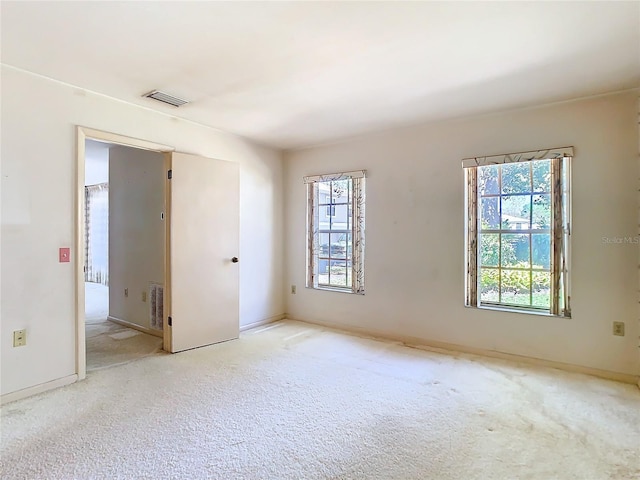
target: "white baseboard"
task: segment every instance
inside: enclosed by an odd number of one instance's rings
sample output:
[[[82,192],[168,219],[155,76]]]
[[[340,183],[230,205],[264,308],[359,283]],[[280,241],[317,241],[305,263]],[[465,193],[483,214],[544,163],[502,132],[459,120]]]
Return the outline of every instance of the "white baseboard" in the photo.
[[[274,322],[281,320],[286,318],[286,314],[280,314],[271,317],[244,325],[241,325],[239,330],[242,332],[261,326]]]
[[[78,378],[77,374],[73,374],[62,378],[47,382],[20,390],[2,395],[0,398],[0,405],[4,405],[8,403],[35,395],[50,390],[71,384],[76,382]]]
[[[287,315],[285,319],[322,326],[352,334],[377,339],[396,341],[411,347],[424,349],[441,353],[447,353],[456,352],[501,359],[521,363],[558,369],[566,371],[585,374],[597,377],[637,385],[640,389],[640,376],[577,365],[496,351],[436,341],[432,341],[416,337],[392,335],[371,330],[345,326],[336,323],[295,318]]]
[[[152,329],[147,328],[112,316],[108,316],[107,319],[110,321],[120,325],[140,331],[144,333],[152,335],[163,339],[163,331]]]

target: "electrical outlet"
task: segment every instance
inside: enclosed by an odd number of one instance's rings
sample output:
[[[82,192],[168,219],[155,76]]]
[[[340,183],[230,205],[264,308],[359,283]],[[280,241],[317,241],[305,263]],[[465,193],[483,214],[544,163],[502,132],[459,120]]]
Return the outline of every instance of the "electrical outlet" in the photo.
[[[124,296],[127,297],[128,297],[128,288],[125,288],[124,291]]]
[[[291,294],[296,294],[296,285],[291,285]]]
[[[146,302],[147,298],[147,292],[145,291],[143,291],[141,295],[142,302]]]
[[[624,336],[625,334],[625,326],[624,322],[613,322],[613,334],[617,336]]]
[[[22,346],[26,345],[26,330],[24,329],[22,330],[18,330],[13,332],[13,346],[16,347]]]

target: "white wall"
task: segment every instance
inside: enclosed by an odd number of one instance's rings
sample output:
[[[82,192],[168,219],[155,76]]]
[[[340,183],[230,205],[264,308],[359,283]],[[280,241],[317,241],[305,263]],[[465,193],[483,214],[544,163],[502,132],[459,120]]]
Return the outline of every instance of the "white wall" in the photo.
[[[148,296],[150,283],[164,284],[165,223],[161,216],[164,208],[165,167],[163,154],[144,150],[119,146],[113,146],[109,152],[109,316],[135,324],[148,329],[151,328],[149,300]],[[125,288],[129,293],[125,297]]]
[[[637,233],[638,153],[637,92],[633,92],[469,119],[425,125],[369,135],[338,144],[292,152],[285,154],[286,284],[297,284],[297,295],[287,294],[287,314],[292,318],[367,330],[374,333],[417,338],[538,358],[629,374],[640,374],[638,347],[638,244],[603,244],[603,237],[634,237]],[[573,168],[572,319],[464,308],[464,204],[462,158],[563,146],[575,146]],[[302,176],[358,169],[367,169],[365,296],[305,289],[305,191]],[[626,337],[612,336],[613,320],[626,322]]]
[[[75,312],[74,263],[58,263],[58,247],[74,245],[74,213],[76,146],[76,124],[172,146],[181,151],[240,163],[240,317],[242,326],[284,313],[282,281],[283,240],[282,159],[279,151],[259,146],[243,138],[151,111],[3,66],[1,118],[2,196],[1,261],[2,288],[0,353],[1,367],[1,393],[5,394],[75,374]],[[27,328],[27,346],[12,348],[12,330]]]
[[[108,182],[109,170],[109,150],[110,144],[89,140],[85,140],[85,185],[94,185]]]

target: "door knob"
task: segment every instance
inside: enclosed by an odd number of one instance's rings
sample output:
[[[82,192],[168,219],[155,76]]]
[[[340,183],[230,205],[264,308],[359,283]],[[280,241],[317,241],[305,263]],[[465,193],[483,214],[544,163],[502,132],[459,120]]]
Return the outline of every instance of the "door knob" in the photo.
[[[231,261],[233,262],[231,263],[238,263],[239,260],[238,257],[232,257]]]

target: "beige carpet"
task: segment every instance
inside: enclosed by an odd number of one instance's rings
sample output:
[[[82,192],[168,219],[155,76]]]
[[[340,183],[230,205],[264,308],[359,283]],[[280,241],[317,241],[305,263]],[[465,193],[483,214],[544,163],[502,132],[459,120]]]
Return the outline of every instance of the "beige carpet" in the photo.
[[[86,282],[85,287],[85,316],[86,352],[87,370],[91,371],[133,361],[146,356],[157,354],[162,354],[162,339],[115,323],[107,320],[109,299],[108,287],[96,283]]]
[[[446,355],[348,335],[300,323],[285,321],[244,333],[239,340],[177,354],[148,357],[116,367],[96,371],[82,382],[2,407],[1,472],[2,479],[418,479],[640,479],[640,392],[636,386],[553,370],[464,355]]]

